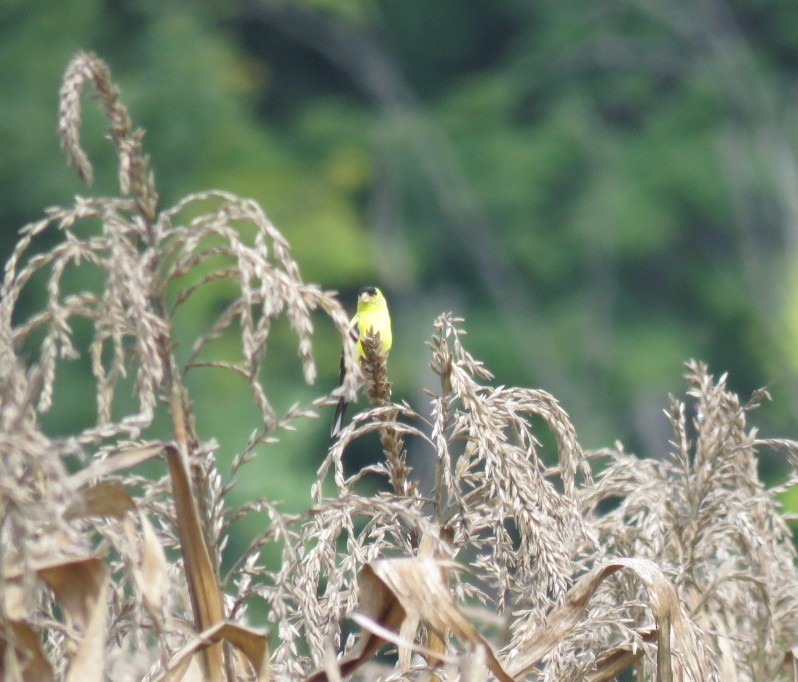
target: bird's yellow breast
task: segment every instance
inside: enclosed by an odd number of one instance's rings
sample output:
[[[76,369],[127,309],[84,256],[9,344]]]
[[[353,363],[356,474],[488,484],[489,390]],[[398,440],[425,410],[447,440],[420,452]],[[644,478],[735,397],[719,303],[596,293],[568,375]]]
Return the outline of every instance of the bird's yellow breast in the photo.
[[[392,336],[390,315],[384,298],[380,296],[379,298],[359,307],[357,314],[358,340],[357,346],[359,355],[363,354],[361,340],[370,334],[379,334],[383,352],[389,351],[392,345]]]

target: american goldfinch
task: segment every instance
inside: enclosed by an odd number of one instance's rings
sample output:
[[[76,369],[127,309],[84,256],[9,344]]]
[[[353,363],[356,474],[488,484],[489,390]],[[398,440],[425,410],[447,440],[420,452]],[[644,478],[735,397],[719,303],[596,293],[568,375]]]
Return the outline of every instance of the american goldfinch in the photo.
[[[392,339],[391,322],[386,299],[378,288],[371,286],[359,288],[358,295],[357,311],[350,323],[350,336],[357,345],[357,356],[360,361],[364,354],[362,340],[368,336],[378,334],[383,352],[387,353],[392,345]],[[331,437],[336,438],[342,429],[346,409],[349,403],[341,396],[337,406],[331,431]],[[343,382],[346,371],[342,355],[340,370],[340,381]]]

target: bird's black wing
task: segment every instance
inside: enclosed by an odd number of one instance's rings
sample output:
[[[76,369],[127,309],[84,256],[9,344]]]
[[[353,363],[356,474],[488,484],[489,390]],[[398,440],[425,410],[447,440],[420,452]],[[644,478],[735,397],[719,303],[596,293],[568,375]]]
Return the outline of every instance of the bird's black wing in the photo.
[[[331,429],[331,438],[337,439],[343,427],[343,423],[348,403],[343,395],[341,396],[337,404]],[[342,350],[339,373],[339,387],[343,384],[346,375],[345,352]],[[349,335],[353,343],[356,343],[359,337],[359,328],[356,317],[350,326]]]

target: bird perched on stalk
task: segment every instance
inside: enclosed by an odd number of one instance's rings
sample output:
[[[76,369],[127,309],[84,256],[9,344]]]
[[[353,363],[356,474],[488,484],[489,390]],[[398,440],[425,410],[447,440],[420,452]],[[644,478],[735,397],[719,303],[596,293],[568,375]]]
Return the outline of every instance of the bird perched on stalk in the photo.
[[[349,333],[352,341],[356,343],[358,362],[362,361],[364,356],[363,341],[369,336],[378,336],[383,354],[387,354],[392,345],[391,321],[386,299],[378,288],[371,286],[365,286],[358,290],[357,311],[350,323]],[[339,400],[336,410],[331,431],[331,437],[337,438],[343,427],[343,421],[348,403],[343,395]],[[346,373],[343,353],[342,354],[339,379],[342,384]]]

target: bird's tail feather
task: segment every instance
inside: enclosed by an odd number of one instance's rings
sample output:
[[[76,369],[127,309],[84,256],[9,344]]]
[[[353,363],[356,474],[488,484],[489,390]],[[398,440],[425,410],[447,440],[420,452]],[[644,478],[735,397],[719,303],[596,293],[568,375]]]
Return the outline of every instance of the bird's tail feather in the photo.
[[[342,396],[338,402],[334,416],[330,437],[336,440],[343,428],[343,424],[348,403]]]

